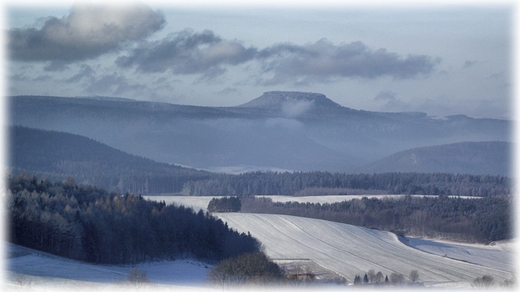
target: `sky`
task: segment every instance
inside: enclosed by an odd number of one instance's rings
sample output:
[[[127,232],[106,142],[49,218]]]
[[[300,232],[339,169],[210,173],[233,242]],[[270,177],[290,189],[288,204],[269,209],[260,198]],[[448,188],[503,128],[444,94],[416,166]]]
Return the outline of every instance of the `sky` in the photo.
[[[284,5],[271,1],[250,5],[231,5],[226,2],[207,2],[195,0],[189,5],[152,1],[121,5],[100,5],[107,1],[87,2],[61,1],[41,6],[20,1],[9,1],[4,6],[5,56],[5,92],[10,95],[104,96],[192,105],[215,106],[233,106],[248,102],[268,91],[278,90],[322,93],[340,105],[360,110],[397,112],[417,111],[438,117],[460,114],[478,118],[513,119],[514,39],[514,2],[462,2],[455,5],[426,2],[418,6],[405,1],[395,4],[367,5],[360,3],[316,2],[288,2]]]

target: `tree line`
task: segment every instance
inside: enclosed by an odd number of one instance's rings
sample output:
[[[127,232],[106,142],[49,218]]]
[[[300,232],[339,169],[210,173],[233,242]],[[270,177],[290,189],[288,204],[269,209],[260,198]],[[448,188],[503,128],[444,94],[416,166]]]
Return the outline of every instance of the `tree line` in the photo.
[[[512,198],[508,196],[500,197],[488,197],[471,199],[453,198],[443,195],[436,197],[417,197],[408,195],[401,198],[391,198],[381,199],[364,197],[341,202],[319,204],[321,203],[275,202],[268,198],[242,198],[242,212],[280,214],[300,216],[327,220],[394,232],[400,235],[408,235],[426,237],[440,237],[459,241],[488,243],[513,237],[512,224]]]
[[[128,264],[142,261],[190,256],[200,259],[216,261],[248,252],[256,252],[260,250],[260,242],[248,234],[238,232],[229,228],[227,224],[203,211],[195,212],[190,208],[145,200],[140,195],[120,194],[92,186],[77,184],[71,177],[62,183],[25,175],[8,178],[7,220],[8,238],[12,243],[70,258],[94,263],[113,264]]]
[[[239,212],[241,209],[241,202],[240,198],[236,197],[224,197],[220,198],[212,198],[208,204],[207,210],[210,212]]]
[[[186,181],[181,192],[185,195],[200,196],[239,196],[262,195],[313,195],[313,191],[324,194],[324,189],[337,194],[338,190],[344,190],[344,194],[354,191],[360,193],[370,192],[374,193],[436,195],[489,197],[498,196],[510,194],[512,182],[509,178],[502,176],[459,174],[435,173],[400,173],[356,174],[334,173],[315,171],[317,172],[254,172],[237,175],[214,174],[211,178]]]

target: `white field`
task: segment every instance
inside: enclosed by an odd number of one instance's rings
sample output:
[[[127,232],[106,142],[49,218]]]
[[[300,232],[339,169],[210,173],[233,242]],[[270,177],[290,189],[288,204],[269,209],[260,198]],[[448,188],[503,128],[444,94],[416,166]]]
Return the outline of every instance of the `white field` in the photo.
[[[351,282],[356,274],[363,275],[370,269],[389,275],[393,272],[402,273],[406,278],[412,269],[418,270],[420,276],[419,281],[430,287],[442,288],[469,287],[473,279],[485,275],[492,275],[498,283],[511,278],[516,262],[515,246],[511,243],[491,245],[463,244],[414,238],[407,238],[407,245],[398,240],[394,234],[350,225],[321,220],[282,215],[235,213],[218,213],[217,216],[228,223],[230,227],[242,232],[249,232],[263,243],[267,255],[276,260],[310,260],[326,269],[345,277]],[[87,264],[8,245],[8,256],[5,268],[8,272],[2,291],[24,291],[29,287],[31,291],[46,291],[79,289],[94,290],[126,291],[129,287],[121,284],[126,278],[131,266],[104,266]],[[194,260],[177,260],[135,265],[139,269],[145,271],[152,284],[147,287],[154,291],[170,288],[185,290],[213,290],[205,284],[208,266]],[[211,197],[153,196],[151,199],[190,206],[196,210],[201,209],[205,211]]]
[[[474,278],[491,274],[498,283],[512,278],[514,255],[496,246],[460,245],[445,243],[437,243],[433,241],[415,242],[416,246],[444,247],[440,255],[431,249],[426,252],[406,245],[399,241],[395,234],[335,222],[284,215],[228,213],[219,213],[218,217],[227,222],[229,226],[243,232],[249,231],[264,244],[267,255],[274,259],[309,259],[325,268],[345,277],[352,282],[355,275],[364,275],[370,268],[388,275],[394,272],[408,276],[411,270],[418,270],[421,282],[430,287],[446,286],[453,287],[469,287]]]
[[[205,284],[207,273],[211,267],[200,262],[186,259],[182,260],[145,263],[132,266],[95,265],[68,259],[10,244],[6,244],[5,277],[1,291],[69,291],[76,290],[97,291],[101,290],[114,291],[134,291],[136,287],[129,284],[127,278],[130,270],[134,267],[146,273],[150,283],[144,290],[159,291],[174,288],[191,291],[208,290],[213,290]]]

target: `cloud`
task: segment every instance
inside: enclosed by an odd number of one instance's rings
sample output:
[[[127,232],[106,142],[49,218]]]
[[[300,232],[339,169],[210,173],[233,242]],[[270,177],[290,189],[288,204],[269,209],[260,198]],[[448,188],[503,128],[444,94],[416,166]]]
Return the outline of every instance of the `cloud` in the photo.
[[[375,50],[370,49],[363,43],[359,41],[347,44],[335,45],[324,38],[318,41],[301,46],[286,44],[276,45],[261,51],[259,55],[263,60],[263,67],[265,71],[275,73],[272,78],[263,82],[267,84],[275,84],[289,82],[308,82],[313,80],[320,82],[333,78],[342,77],[372,79],[384,76],[390,76],[397,79],[413,78],[419,75],[431,73],[440,60],[426,55],[409,55],[404,57],[383,48]]]
[[[32,28],[20,29],[13,29],[8,31],[8,50],[11,59],[22,61],[51,61],[55,63],[47,69],[52,70],[66,63],[94,58],[104,54],[118,49],[127,42],[141,40],[162,28],[165,23],[163,14],[152,10],[148,7],[143,5],[127,6],[76,5],[71,8],[70,14],[62,18],[51,17],[46,21],[41,29]]]
[[[397,93],[392,91],[382,91],[378,93],[374,98],[375,101],[396,101],[397,99]]]
[[[257,51],[255,48],[246,48],[240,43],[236,41],[230,41],[224,40],[217,36],[211,30],[206,30],[200,33],[196,33],[191,30],[185,30],[178,33],[172,34],[161,40],[149,43],[143,44],[138,48],[134,49],[130,55],[119,57],[116,61],[117,65],[124,68],[136,66],[138,71],[145,72],[160,72],[171,71],[177,74],[191,74],[202,73],[208,76],[217,75],[223,73],[223,65],[237,65],[245,62],[253,58]]]
[[[80,70],[78,73],[69,78],[65,80],[65,82],[70,83],[78,82],[84,79],[90,80],[93,81],[94,79],[94,70],[88,65],[83,64],[82,66],[81,64]]]
[[[287,43],[274,45],[260,50],[254,47],[246,47],[238,41],[222,39],[209,30],[197,33],[191,30],[184,30],[157,41],[142,44],[128,55],[119,57],[115,63],[122,68],[130,68],[135,67],[139,72],[158,73],[169,71],[175,74],[204,74],[203,80],[208,80],[226,72],[226,66],[236,66],[251,61],[258,62],[260,69],[258,83],[266,85],[289,83],[304,85],[315,82],[322,83],[330,82],[339,78],[363,78],[372,79],[384,76],[389,76],[399,79],[411,78],[431,73],[440,60],[424,55],[409,55],[404,57],[384,49],[372,50],[360,41],[347,44],[335,45],[325,39],[305,45],[296,45]],[[269,79],[262,76],[271,75]]]
[[[296,130],[300,129],[304,125],[301,122],[293,119],[283,118],[270,118],[265,121],[265,125],[269,128],[274,128],[272,127],[278,128],[280,127],[291,130]]]
[[[294,118],[299,116],[303,114],[309,110],[313,107],[314,101],[312,100],[300,100],[298,101],[288,101],[282,104],[282,112],[286,117],[290,118]]]

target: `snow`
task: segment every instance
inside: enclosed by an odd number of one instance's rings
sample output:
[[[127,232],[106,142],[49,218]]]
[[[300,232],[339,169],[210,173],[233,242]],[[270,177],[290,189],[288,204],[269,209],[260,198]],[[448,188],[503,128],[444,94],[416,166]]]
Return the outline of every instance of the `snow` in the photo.
[[[509,272],[513,272],[514,263],[517,261],[517,257],[510,248],[504,248],[504,246],[500,244],[491,245],[471,244],[465,244],[448,241],[440,240],[433,241],[420,238],[406,238],[402,241],[407,245],[425,252],[446,257],[469,262],[488,267],[492,267],[498,269]]]
[[[163,287],[180,287],[184,289],[202,289],[211,290],[206,281],[207,273],[212,266],[194,260],[186,259],[145,263],[130,266],[116,265],[96,265],[64,258],[22,247],[7,243],[7,259],[5,265],[6,270],[8,271],[4,285],[9,290],[16,291],[25,287],[37,288],[43,291],[57,289],[70,290],[71,287],[88,289],[94,288],[128,288],[129,284],[127,279],[130,269],[134,268],[145,272],[150,282],[146,287],[156,289]]]
[[[230,227],[241,232],[249,232],[261,241],[267,255],[278,262],[311,262],[334,274],[347,278],[351,283],[356,275],[362,276],[371,269],[389,276],[394,272],[403,274],[407,278],[411,270],[417,270],[419,274],[419,281],[427,287],[442,288],[467,288],[476,277],[491,275],[498,284],[507,279],[511,279],[517,257],[515,253],[516,247],[515,242],[498,242],[491,245],[465,244],[445,241],[416,238],[398,238],[395,234],[351,225],[322,220],[283,215],[238,213],[216,213],[215,215],[228,223]],[[2,291],[21,291],[28,287],[33,291],[78,290],[76,289],[95,290],[111,289],[118,291],[127,290],[129,284],[126,280],[132,266],[95,265],[63,258],[6,243],[7,249],[7,258],[5,268],[7,276]],[[151,284],[144,287],[154,291],[172,288],[184,290],[213,290],[217,288],[206,285],[207,273],[211,267],[201,262],[188,259],[181,259],[176,261],[164,261],[139,264],[134,267],[146,272]],[[149,196],[148,199],[186,205],[198,210],[205,210],[212,197],[160,196]]]
[[[200,210],[207,211],[207,207],[212,198],[220,198],[220,196],[162,196],[144,196],[142,197],[148,200],[159,201],[165,201],[166,205],[174,204],[179,205],[183,205],[192,209],[197,212]]]
[[[512,254],[498,248],[480,247],[476,245],[470,249],[465,249],[460,246],[456,246],[450,250],[451,257],[445,257],[438,254],[425,252],[417,248],[403,244],[395,234],[334,222],[293,216],[264,214],[218,213],[218,217],[227,222],[229,226],[243,232],[248,231],[262,242],[269,257],[279,260],[286,259],[309,259],[325,268],[345,277],[352,282],[355,275],[364,275],[370,268],[388,275],[394,272],[403,274],[406,278],[412,270],[418,270],[421,282],[428,286],[438,287],[439,285],[457,287],[468,287],[474,278],[489,274],[498,282],[513,278],[510,272],[513,268]],[[495,262],[489,258],[494,255],[500,257]],[[504,264],[499,264],[500,260],[504,260]],[[483,254],[485,259],[479,259]]]

